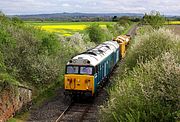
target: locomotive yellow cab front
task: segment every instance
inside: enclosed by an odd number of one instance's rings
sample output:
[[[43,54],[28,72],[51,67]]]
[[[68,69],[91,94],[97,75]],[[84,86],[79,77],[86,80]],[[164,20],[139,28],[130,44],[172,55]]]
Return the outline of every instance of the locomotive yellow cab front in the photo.
[[[93,73],[93,67],[81,66],[67,66],[66,71],[66,73],[64,77],[64,87],[67,94],[71,94],[76,93],[74,94],[80,93],[78,94],[85,93],[86,90],[86,92],[91,94],[92,96],[94,93],[94,76],[92,75]]]
[[[65,89],[70,90],[84,90],[82,91],[87,90],[93,90],[93,76],[83,75],[82,75],[69,74],[65,75],[65,82],[64,80]]]

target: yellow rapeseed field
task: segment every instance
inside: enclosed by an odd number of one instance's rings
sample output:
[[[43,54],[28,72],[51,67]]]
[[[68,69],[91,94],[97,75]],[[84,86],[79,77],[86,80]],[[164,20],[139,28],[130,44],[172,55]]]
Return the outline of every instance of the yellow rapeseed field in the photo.
[[[86,25],[45,25],[41,26],[37,26],[39,27],[43,30],[45,30],[49,32],[53,32],[66,36],[71,36],[73,33],[78,32],[83,30],[88,26]]]
[[[167,24],[178,25],[180,24],[180,21],[171,21],[167,22]]]
[[[41,26],[42,29],[48,30],[52,30],[53,29],[54,30],[59,29],[63,29],[76,30],[83,30],[88,26],[84,25],[44,25],[46,26]]]
[[[74,34],[76,32],[80,32],[87,28],[89,25],[87,24],[73,24],[75,25],[71,24],[73,25],[69,24],[70,25],[64,24],[65,25],[61,24],[57,25],[58,24],[51,24],[53,25],[49,24],[44,24],[46,25],[35,25],[35,27],[39,28],[46,31],[55,33],[66,36],[70,36]],[[106,24],[101,24],[100,26],[103,28],[107,27]]]

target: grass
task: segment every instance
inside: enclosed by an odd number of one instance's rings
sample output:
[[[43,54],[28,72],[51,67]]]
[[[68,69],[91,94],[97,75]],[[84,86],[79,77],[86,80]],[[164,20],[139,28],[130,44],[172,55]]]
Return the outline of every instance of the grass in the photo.
[[[58,90],[61,86],[61,83],[59,82],[57,82],[53,84],[46,89],[42,92],[41,91],[41,95],[40,93],[35,99],[34,97],[33,104],[34,102],[34,107],[38,107],[42,105],[43,105],[44,101],[47,100],[51,99],[51,98],[55,97],[56,93],[54,92],[57,92],[57,88]],[[63,81],[63,79],[60,80]]]
[[[127,27],[127,30],[126,28],[122,34],[123,35],[127,34],[130,29],[136,24],[138,24],[136,23],[134,24],[129,24],[131,25]]]
[[[11,119],[6,122],[25,122],[23,120],[14,118],[11,118]]]
[[[25,112],[19,115],[16,115],[16,117],[14,117],[8,120],[7,122],[25,122],[25,120],[27,120],[29,116],[29,112]]]
[[[106,28],[107,23],[108,24],[112,24],[115,22],[41,22],[27,21],[26,23],[34,26],[43,30],[47,30],[46,31],[55,33],[66,36],[70,36],[77,32],[81,32],[80,33],[84,31],[88,26],[94,23],[98,23],[102,28]]]
[[[12,85],[17,85],[15,86],[22,85],[20,83],[7,73],[0,73],[0,83],[5,83],[5,82]]]

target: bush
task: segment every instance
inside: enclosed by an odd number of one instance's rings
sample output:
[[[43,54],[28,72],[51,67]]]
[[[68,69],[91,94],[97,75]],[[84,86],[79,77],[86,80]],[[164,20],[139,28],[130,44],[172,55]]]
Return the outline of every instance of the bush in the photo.
[[[99,43],[103,43],[101,42],[106,41],[105,38],[104,33],[102,29],[99,25],[100,24],[95,23],[93,24],[88,27],[87,28],[86,30],[88,34],[90,39],[91,39],[92,42]]]
[[[175,38],[175,37],[170,30],[160,29],[156,31],[152,31],[151,33],[145,33],[145,34],[141,36],[137,36],[133,41],[134,41],[134,43],[128,51],[128,54],[125,60],[126,60],[125,62],[128,68],[132,69],[138,62],[145,62],[149,60],[153,59],[162,53],[162,52],[167,51],[172,48],[173,48],[175,41],[176,43],[177,38]]]
[[[64,74],[64,70],[65,64],[71,56],[75,54],[74,50],[68,45],[64,42],[59,39],[56,35],[47,33],[29,26],[25,25],[17,18],[9,19],[4,16],[0,16],[0,52],[2,53],[0,65],[6,68],[6,73],[11,77],[23,84],[28,85],[35,88],[36,90],[46,88],[46,86],[50,85],[54,83]]]
[[[4,61],[2,53],[0,51],[0,72],[3,72],[5,69]]]
[[[179,87],[180,74],[180,70],[179,63],[176,63],[176,59],[180,57],[176,57],[173,53],[164,53],[164,54],[146,63],[141,63],[136,66],[132,71],[125,75],[122,81],[118,81],[115,91],[111,91],[110,100],[108,103],[107,107],[102,108],[101,111],[103,115],[103,121],[176,121],[177,117],[178,110],[180,109],[178,96],[180,95],[178,91]]]
[[[119,36],[120,35],[125,31],[125,27],[122,26],[116,23],[116,24],[111,25],[107,25],[108,30],[109,30],[113,37]]]
[[[55,35],[51,34],[46,34],[48,35],[44,35],[42,38],[42,43],[41,47],[43,52],[45,51],[49,51],[47,52],[50,56],[50,54],[54,54],[59,50],[60,46],[59,40],[58,39]]]
[[[153,28],[155,29],[159,29],[161,27],[165,24],[165,18],[159,14],[161,13],[157,11],[151,11],[151,13],[149,14],[145,14],[143,18],[143,23],[148,24]]]
[[[129,20],[120,19],[117,24],[121,26],[128,27],[131,23],[131,21]]]
[[[102,121],[159,121],[175,121],[180,119],[180,108],[179,104],[180,100],[178,98],[180,95],[179,91],[180,85],[179,83],[180,79],[180,40],[168,30],[160,29],[151,33],[136,37],[135,42],[129,51],[125,60],[125,64],[122,64],[117,73],[112,80],[114,84],[110,91],[110,97],[108,102],[103,106],[101,108]]]
[[[107,24],[107,27],[105,28],[99,26],[99,24],[95,24],[97,23],[90,25],[86,30],[86,34],[84,35],[88,35],[90,39],[90,41],[95,43],[97,44],[101,43],[105,41],[112,40],[114,36],[115,37],[118,36],[124,33],[125,33],[125,29],[127,29],[130,25],[132,23],[127,23],[130,21],[126,22],[125,24],[114,23],[116,24]]]
[[[74,55],[83,51],[90,48],[96,45],[92,42],[89,43],[88,36],[84,36],[79,34],[75,34],[74,36],[65,38],[66,37],[60,37],[54,34],[43,31],[30,26],[26,25],[17,18],[8,19],[7,17],[1,15],[0,20],[0,59],[0,68],[5,67],[3,76],[9,76],[20,82],[22,84],[28,85],[38,91],[45,89],[57,82],[61,82],[60,84],[62,85],[62,80],[64,72],[65,66],[69,59]],[[85,41],[83,40],[88,39]]]
[[[15,41],[12,37],[8,32],[4,26],[0,25],[0,45],[1,49],[0,47],[1,52],[5,53],[6,51],[6,49],[14,47],[16,42]]]
[[[82,53],[82,52],[87,50],[96,46],[94,42],[91,42],[87,34],[84,35],[79,33],[75,33],[74,35],[70,37],[66,37],[65,40],[66,44],[70,46],[69,47],[73,48],[71,49],[78,53]]]

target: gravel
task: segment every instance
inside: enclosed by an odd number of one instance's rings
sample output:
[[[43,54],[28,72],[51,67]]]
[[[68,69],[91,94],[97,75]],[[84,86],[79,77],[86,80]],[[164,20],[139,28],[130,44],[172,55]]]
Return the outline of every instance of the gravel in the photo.
[[[41,106],[36,108],[32,107],[29,112],[30,114],[29,118],[28,118],[27,122],[55,122],[55,121],[59,116],[65,109],[69,104],[70,100],[69,99],[65,99],[62,88],[61,88],[56,92],[56,96],[50,100],[44,102]],[[107,92],[106,92],[105,88],[102,88],[99,93],[97,97],[94,99],[92,103],[95,107],[92,108],[92,111],[94,111],[86,114],[88,114],[87,117],[90,116],[93,120],[94,121],[98,121],[98,107],[104,103],[107,100],[108,96]],[[82,99],[82,105],[85,102],[87,101]],[[78,101],[81,103],[81,100]],[[76,115],[75,113],[74,115]]]

